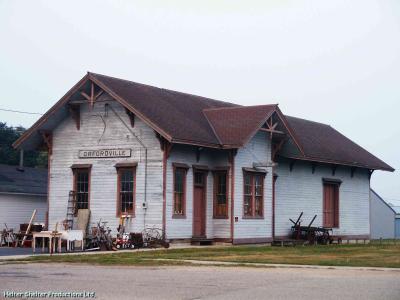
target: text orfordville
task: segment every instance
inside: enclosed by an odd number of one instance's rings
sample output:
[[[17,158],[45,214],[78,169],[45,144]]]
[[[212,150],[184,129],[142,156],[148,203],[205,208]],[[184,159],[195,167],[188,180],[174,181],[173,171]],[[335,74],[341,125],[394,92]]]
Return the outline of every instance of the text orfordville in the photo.
[[[79,150],[79,158],[103,158],[122,157],[131,157],[131,149],[100,149],[98,150]]]

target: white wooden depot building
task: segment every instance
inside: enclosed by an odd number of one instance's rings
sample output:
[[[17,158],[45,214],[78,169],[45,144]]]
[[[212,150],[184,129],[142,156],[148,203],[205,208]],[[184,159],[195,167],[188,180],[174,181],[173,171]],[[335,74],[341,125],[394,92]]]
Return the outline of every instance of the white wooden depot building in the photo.
[[[145,227],[155,226],[164,229],[166,240],[188,240],[200,238],[235,243],[260,243],[287,236],[292,225],[288,218],[295,219],[302,211],[305,224],[317,215],[314,225],[332,228],[335,235],[347,238],[370,238],[369,210],[370,179],[374,170],[394,171],[391,167],[328,125],[287,116],[274,104],[255,106],[244,106],[136,83],[103,75],[88,73],[72,88],[13,145],[17,148],[27,150],[46,147],[49,152],[48,224],[50,229],[66,218],[69,191],[75,191],[78,208],[90,208],[92,224],[103,219],[115,231],[122,213],[131,215],[127,230],[138,233]]]

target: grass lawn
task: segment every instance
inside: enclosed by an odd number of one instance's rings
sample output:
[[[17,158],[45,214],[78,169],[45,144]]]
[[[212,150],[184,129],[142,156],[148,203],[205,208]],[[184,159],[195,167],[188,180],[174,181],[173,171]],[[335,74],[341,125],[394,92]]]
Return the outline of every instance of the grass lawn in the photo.
[[[146,251],[136,251],[121,253],[115,252],[108,254],[88,255],[38,256],[32,257],[23,261],[54,262],[82,263],[112,265],[179,265],[188,264],[178,260],[196,260],[229,262],[246,263],[267,263],[332,266],[354,266],[377,267],[387,267],[400,268],[400,244],[386,243],[381,244],[377,243],[362,245],[358,244],[344,245],[318,246],[281,247],[261,246],[241,246],[207,247]],[[160,261],[156,259],[171,259],[171,261]]]

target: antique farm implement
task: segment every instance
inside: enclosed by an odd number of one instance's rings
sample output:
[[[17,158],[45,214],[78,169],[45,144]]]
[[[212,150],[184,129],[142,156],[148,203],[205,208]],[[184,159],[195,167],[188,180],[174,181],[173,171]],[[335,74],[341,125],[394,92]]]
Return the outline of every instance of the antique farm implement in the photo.
[[[311,245],[316,244],[321,244],[326,245],[332,243],[333,239],[331,234],[333,229],[329,228],[319,227],[312,226],[317,216],[315,214],[310,223],[306,226],[302,226],[301,223],[302,222],[301,217],[304,215],[302,211],[296,221],[289,219],[293,224],[291,228],[292,238],[296,240],[302,240]]]

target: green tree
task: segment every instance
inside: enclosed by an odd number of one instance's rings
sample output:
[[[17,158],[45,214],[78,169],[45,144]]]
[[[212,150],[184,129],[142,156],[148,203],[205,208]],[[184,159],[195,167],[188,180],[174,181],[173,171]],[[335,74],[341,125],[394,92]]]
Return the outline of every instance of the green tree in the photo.
[[[0,164],[17,165],[19,164],[19,150],[13,149],[12,145],[25,131],[26,129],[20,126],[18,127],[7,126],[7,123],[0,122]],[[24,154],[24,166],[33,167],[47,167],[47,153],[43,151],[25,151]]]

